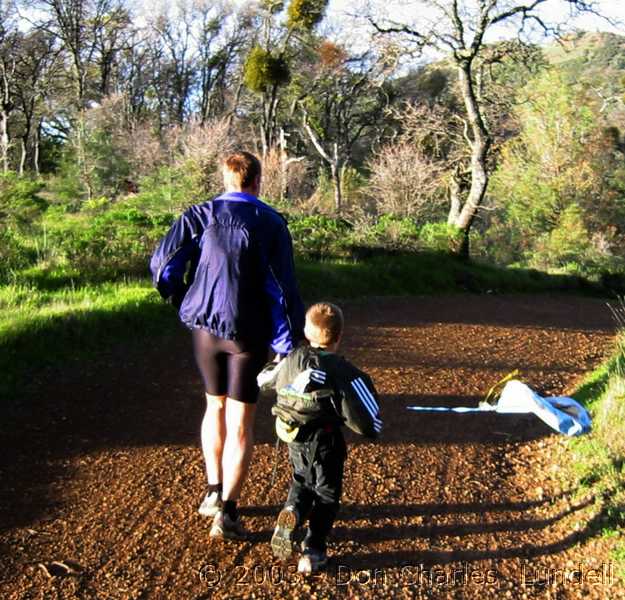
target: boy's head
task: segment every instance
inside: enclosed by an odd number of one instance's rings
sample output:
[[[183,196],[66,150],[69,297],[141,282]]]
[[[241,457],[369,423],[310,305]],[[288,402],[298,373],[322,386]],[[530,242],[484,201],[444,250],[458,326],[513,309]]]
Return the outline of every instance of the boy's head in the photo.
[[[261,163],[255,156],[247,152],[242,151],[231,154],[224,160],[223,167],[223,172],[224,184],[227,191],[246,191],[257,195],[260,190],[261,170]]]
[[[304,333],[312,346],[326,348],[337,349],[340,342],[343,331],[344,321],[342,310],[334,304],[327,302],[320,302],[311,306],[308,310],[306,314]]]

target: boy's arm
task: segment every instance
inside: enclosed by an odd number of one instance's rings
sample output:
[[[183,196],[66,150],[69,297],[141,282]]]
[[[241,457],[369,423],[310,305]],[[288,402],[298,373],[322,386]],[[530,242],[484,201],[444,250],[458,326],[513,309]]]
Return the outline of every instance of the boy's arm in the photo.
[[[340,371],[336,375],[336,382],[341,394],[341,410],[346,425],[355,432],[370,438],[375,438],[380,434],[383,424],[381,419],[377,392],[370,377],[345,361],[341,361]]]
[[[273,361],[267,364],[257,376],[257,383],[261,392],[268,392],[276,389],[276,385],[279,374],[286,362],[286,356],[277,362]]]

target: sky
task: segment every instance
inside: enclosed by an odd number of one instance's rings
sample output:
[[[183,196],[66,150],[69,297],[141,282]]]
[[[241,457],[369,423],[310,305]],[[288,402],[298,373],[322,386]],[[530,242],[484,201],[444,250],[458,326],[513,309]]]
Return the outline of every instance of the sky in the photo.
[[[595,0],[596,5],[602,14],[612,19],[620,22],[617,26],[613,26],[605,20],[592,15],[587,15],[577,19],[567,19],[569,12],[566,0],[547,0],[540,10],[541,16],[549,21],[566,20],[568,25],[574,28],[590,31],[609,31],[625,35],[625,0]],[[330,0],[329,8],[327,14],[330,20],[343,24],[350,19],[349,14],[364,14],[367,0]],[[420,3],[407,0],[370,0],[373,6],[383,10],[388,14],[392,10],[396,10],[400,15],[402,10],[408,11]]]
[[[387,15],[390,14],[399,15],[403,21],[408,21],[415,15],[424,20],[428,20],[428,13],[422,10],[428,0],[330,0],[326,18],[321,27],[324,34],[357,51],[365,51],[371,43],[371,38],[363,15],[367,14],[367,4]],[[540,16],[546,22],[553,22],[565,23],[568,30],[605,31],[625,35],[625,0],[594,0],[599,12],[617,23],[612,24],[605,19],[589,14],[573,20],[569,17],[570,13],[566,0],[546,0],[541,7]],[[486,40],[490,42],[511,37],[517,32],[508,25],[489,32]],[[415,58],[416,63],[427,62],[440,58],[440,52],[430,49],[424,51],[419,58]],[[539,45],[546,42],[542,30],[539,35],[530,38]],[[507,3],[517,3],[521,0],[501,0],[502,4]],[[409,69],[414,63],[409,61],[402,66]],[[461,0],[461,3],[472,4],[476,0]]]

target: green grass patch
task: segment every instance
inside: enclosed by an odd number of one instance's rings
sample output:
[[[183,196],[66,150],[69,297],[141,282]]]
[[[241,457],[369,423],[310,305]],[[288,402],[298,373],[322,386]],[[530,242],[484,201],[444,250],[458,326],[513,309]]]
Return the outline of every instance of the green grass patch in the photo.
[[[593,420],[592,434],[570,441],[570,448],[574,457],[571,470],[582,491],[593,493],[600,503],[600,513],[593,522],[591,534],[612,539],[614,544],[611,556],[619,576],[625,579],[625,539],[622,534],[625,523],[625,330],[621,329],[617,338],[616,348],[612,357],[589,376],[574,394],[575,398],[585,404],[591,413]],[[622,328],[623,307],[614,312]]]
[[[445,252],[396,253],[380,252],[363,259],[341,259],[314,261],[309,259],[296,260],[298,279],[303,296],[311,301],[321,297],[349,299],[368,296],[471,292],[476,293],[537,293],[553,291],[596,294],[602,291],[584,280],[573,276],[548,274],[522,268],[506,269],[462,260],[455,256]]]
[[[109,349],[116,344],[147,338],[165,329],[170,331],[176,323],[171,308],[163,303],[147,281],[93,284],[72,289],[42,290],[26,285],[11,285],[0,287],[0,370],[4,375],[0,382],[0,397],[20,393],[32,382],[35,375],[45,367],[61,365],[64,361],[87,358]]]
[[[23,270],[12,279],[13,283],[0,287],[0,371],[6,375],[0,380],[0,397],[21,394],[27,383],[34,380],[33,375],[45,367],[62,365],[64,361],[93,356],[118,344],[145,340],[162,332],[173,332],[178,324],[174,311],[162,301],[147,279],[127,279],[114,282],[101,280],[100,276],[61,267],[49,269],[39,266]],[[321,261],[301,258],[297,260],[297,274],[303,296],[310,302],[321,298],[338,299],[351,299],[371,296],[466,292],[533,292],[561,290],[580,292],[578,279],[562,276],[555,277],[533,271],[518,269],[503,269],[464,262],[446,253],[423,252],[419,253],[379,253],[360,260],[340,259]]]

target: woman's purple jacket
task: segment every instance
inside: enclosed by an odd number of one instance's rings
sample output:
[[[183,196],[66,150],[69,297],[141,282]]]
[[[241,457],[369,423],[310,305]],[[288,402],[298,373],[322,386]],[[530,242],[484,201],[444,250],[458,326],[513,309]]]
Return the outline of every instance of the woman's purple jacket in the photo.
[[[206,202],[190,207],[176,221],[162,240],[152,257],[150,266],[154,284],[163,298],[168,299],[178,308],[181,320],[190,328],[202,328],[221,338],[268,345],[278,354],[288,354],[303,337],[304,310],[295,278],[292,243],[285,219],[276,211],[252,195],[241,192],[228,192]]]

